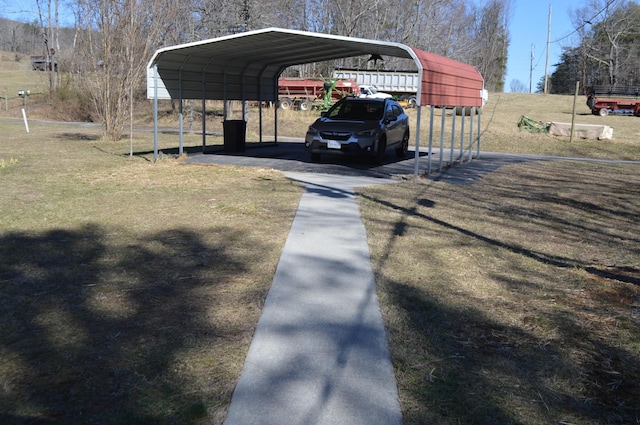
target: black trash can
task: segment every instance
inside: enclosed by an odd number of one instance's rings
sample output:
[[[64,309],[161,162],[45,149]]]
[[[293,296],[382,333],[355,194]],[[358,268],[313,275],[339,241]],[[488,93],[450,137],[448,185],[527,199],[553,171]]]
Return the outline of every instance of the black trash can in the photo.
[[[245,150],[246,138],[246,121],[242,120],[225,120],[223,123],[224,150],[231,152],[241,152]]]

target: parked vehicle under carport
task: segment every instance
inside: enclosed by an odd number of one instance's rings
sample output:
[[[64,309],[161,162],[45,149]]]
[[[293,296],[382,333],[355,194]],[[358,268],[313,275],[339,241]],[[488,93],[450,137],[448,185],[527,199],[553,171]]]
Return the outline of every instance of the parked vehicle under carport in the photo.
[[[410,134],[408,116],[398,102],[391,99],[359,98],[343,98],[313,123],[309,126],[305,139],[305,150],[311,154],[311,160],[319,160],[321,154],[363,156],[372,158],[376,163],[381,163],[387,149],[395,149],[397,157],[405,157],[407,153]]]

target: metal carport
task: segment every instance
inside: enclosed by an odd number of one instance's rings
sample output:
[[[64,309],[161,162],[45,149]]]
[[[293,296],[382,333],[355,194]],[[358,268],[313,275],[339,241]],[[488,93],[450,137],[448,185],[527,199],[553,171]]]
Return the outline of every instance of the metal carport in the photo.
[[[162,85],[171,98],[180,100],[180,133],[182,138],[182,99],[201,99],[204,107],[204,100],[278,101],[278,77],[288,66],[366,55],[390,56],[414,60],[422,83],[417,94],[418,110],[418,127],[415,133],[416,159],[416,176],[418,172],[421,105],[478,107],[482,106],[483,79],[475,67],[430,53],[409,47],[403,44],[277,28],[268,28],[201,41],[158,49],[147,66],[154,73],[153,94],[156,116],[157,112],[158,86]],[[205,121],[203,117],[203,146],[206,138]],[[276,116],[276,138],[277,142],[277,120]]]

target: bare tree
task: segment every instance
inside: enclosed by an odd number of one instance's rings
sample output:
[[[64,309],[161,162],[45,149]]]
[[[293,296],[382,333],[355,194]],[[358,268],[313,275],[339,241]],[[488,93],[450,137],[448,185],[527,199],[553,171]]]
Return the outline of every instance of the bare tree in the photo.
[[[511,92],[516,93],[527,93],[529,92],[529,88],[521,81],[517,79],[513,79],[510,84],[510,88]]]
[[[304,30],[326,33],[330,33],[332,25],[331,23],[330,0],[302,0],[304,3],[304,13],[303,17],[304,21]]]
[[[80,80],[85,91],[89,94],[95,110],[96,119],[103,124],[105,135],[112,140],[120,140],[125,122],[131,110],[130,98],[141,85],[146,77],[146,64],[158,45],[159,35],[175,16],[174,2],[166,0],[79,0],[77,4],[78,21],[83,27],[77,46],[81,60],[79,62]]]
[[[372,36],[371,29],[371,21],[375,22],[377,26],[383,25],[383,21],[379,15],[379,7],[382,0],[329,0],[326,5],[331,21],[331,32],[342,35],[352,37],[363,37],[367,38]]]
[[[478,69],[485,80],[485,85],[488,90],[493,91],[503,91],[509,42],[508,23],[510,11],[510,0],[492,0],[480,9],[478,17],[478,25],[476,35],[477,48],[475,58],[470,62],[478,67]]]
[[[639,77],[637,66],[639,56],[638,45],[640,38],[640,6],[636,2],[609,0],[591,0],[589,3],[575,12],[574,23],[578,23],[577,30],[581,38],[580,49],[583,56],[590,62],[595,65],[595,71],[593,77],[597,83],[614,85],[637,82]]]
[[[42,36],[44,58],[49,74],[49,89],[51,93],[55,90],[59,82],[58,75],[58,66],[56,58],[56,54],[60,49],[58,33],[59,35],[58,9],[59,5],[58,0],[45,0],[36,0],[37,14]]]

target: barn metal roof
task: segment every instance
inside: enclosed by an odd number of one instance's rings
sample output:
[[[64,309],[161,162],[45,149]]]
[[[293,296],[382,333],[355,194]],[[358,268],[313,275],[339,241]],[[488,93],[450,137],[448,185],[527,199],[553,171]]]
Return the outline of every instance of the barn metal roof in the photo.
[[[276,101],[278,91],[278,78],[283,70],[290,66],[364,55],[377,55],[413,59],[422,78],[422,83],[418,93],[419,105],[466,106],[481,106],[481,91],[483,87],[483,79],[474,67],[398,43],[386,42],[277,28],[267,28],[218,38],[158,49],[149,63],[149,70],[156,66],[158,74],[172,99],[253,100]]]

